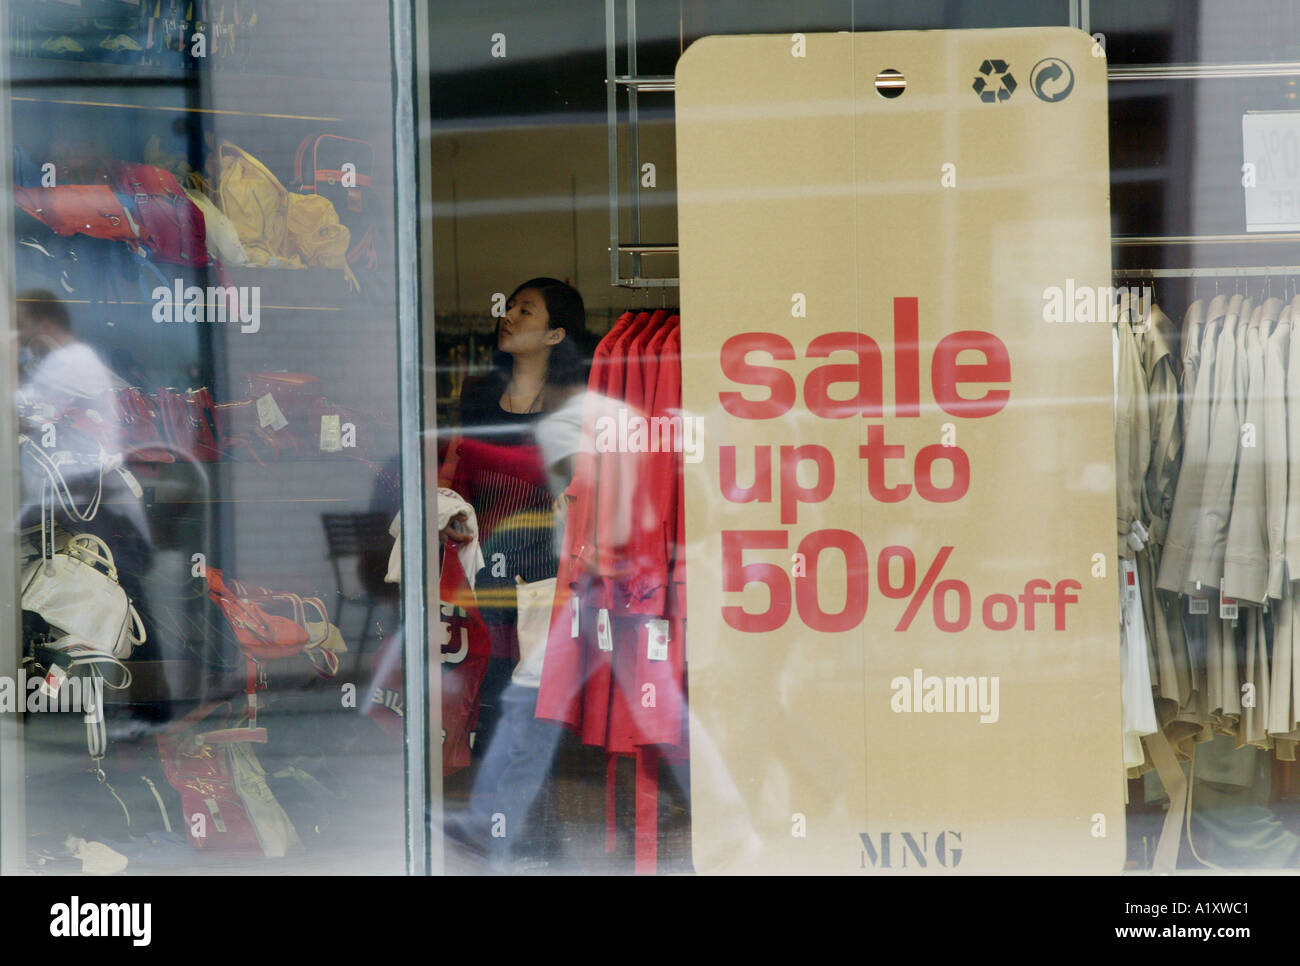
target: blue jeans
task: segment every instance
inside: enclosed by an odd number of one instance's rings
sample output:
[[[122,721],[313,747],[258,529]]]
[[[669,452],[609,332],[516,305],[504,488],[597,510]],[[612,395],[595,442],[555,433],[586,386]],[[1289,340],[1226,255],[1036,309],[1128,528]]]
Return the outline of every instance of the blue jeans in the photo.
[[[551,768],[562,732],[561,724],[535,719],[539,690],[510,683],[502,693],[500,717],[475,780],[471,796],[471,810],[476,820],[488,823],[488,846],[498,853],[517,854],[524,842],[528,815]]]

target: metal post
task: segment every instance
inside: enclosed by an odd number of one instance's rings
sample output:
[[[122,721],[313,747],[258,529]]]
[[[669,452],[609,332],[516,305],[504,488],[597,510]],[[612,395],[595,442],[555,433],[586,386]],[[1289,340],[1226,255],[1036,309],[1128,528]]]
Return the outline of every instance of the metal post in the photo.
[[[638,88],[634,83],[628,87],[628,125],[630,153],[632,244],[641,243],[639,198],[640,176],[639,144]],[[626,0],[628,49],[628,75],[634,77],[638,76],[637,53],[637,21],[636,0]],[[632,275],[638,278],[643,274],[640,253],[632,253]]]
[[[619,285],[620,265],[619,246],[620,240],[619,217],[618,150],[617,140],[618,132],[616,68],[616,11],[615,0],[606,0],[606,81],[610,238],[609,246],[610,258],[610,285]]]
[[[432,208],[428,147],[431,125],[428,83],[428,4],[413,0],[396,0],[392,5],[392,38],[394,77],[394,153],[399,349],[398,375],[403,537],[402,544],[402,599],[404,641],[407,871],[414,876],[442,870],[442,837],[431,833],[431,827],[441,828],[441,743],[430,741],[430,708],[440,708],[440,666],[430,671],[425,607],[428,600],[438,600],[437,532],[426,536],[424,480],[425,442],[436,458],[434,434],[422,439],[424,375],[422,348],[432,351],[433,339],[422,345],[421,306],[432,300],[432,248],[429,237]],[[426,539],[436,546],[427,553]]]
[[[14,311],[15,302],[13,246],[5,245],[6,254],[0,267],[0,453],[7,454],[0,461],[0,519],[11,521],[0,544],[0,673],[16,678],[22,654],[21,617],[19,604],[18,545],[17,525],[21,506],[16,413],[12,405],[19,384]],[[0,874],[22,873],[26,866],[25,769],[21,712],[0,714]],[[4,102],[0,111],[0,190],[5,198],[12,198],[12,147],[10,117],[11,65],[9,58],[8,17],[0,17],[0,88],[4,93]],[[13,239],[12,204],[0,204],[0,238]]]

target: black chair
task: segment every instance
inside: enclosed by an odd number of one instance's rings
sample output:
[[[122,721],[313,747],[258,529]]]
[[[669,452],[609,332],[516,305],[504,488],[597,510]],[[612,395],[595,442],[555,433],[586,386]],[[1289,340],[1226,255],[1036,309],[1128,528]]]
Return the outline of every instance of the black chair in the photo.
[[[358,656],[364,651],[366,641],[372,630],[371,620],[380,602],[397,599],[397,586],[384,583],[393,539],[387,531],[391,520],[383,513],[366,512],[362,513],[328,513],[322,515],[330,561],[336,577],[336,603],[333,621],[342,630],[341,617],[345,602],[366,607],[362,627],[355,649]],[[351,594],[346,589],[341,559],[357,558],[356,579],[357,590]]]

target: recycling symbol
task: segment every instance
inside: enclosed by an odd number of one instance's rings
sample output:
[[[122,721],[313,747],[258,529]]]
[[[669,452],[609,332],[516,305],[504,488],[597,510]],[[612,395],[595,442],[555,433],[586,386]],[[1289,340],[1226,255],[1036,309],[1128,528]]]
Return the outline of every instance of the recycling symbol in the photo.
[[[1016,90],[1017,82],[1009,71],[1008,62],[998,59],[985,59],[981,64],[977,75],[972,86],[983,102],[992,103],[1008,100]]]

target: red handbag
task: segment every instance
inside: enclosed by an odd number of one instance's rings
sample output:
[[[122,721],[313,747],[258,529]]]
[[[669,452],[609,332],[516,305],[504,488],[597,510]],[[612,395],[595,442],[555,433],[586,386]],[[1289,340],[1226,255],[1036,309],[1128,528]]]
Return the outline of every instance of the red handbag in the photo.
[[[213,406],[210,392],[206,389],[190,390],[183,394],[171,388],[161,388],[154,394],[157,404],[161,423],[166,440],[173,449],[197,461],[210,462],[221,458],[211,414]]]
[[[145,164],[119,163],[114,166],[114,179],[118,191],[132,200],[132,209],[146,246],[158,261],[200,267],[213,263],[206,246],[206,228],[203,214],[184,192],[172,174],[164,169]]]
[[[253,372],[246,377],[250,398],[257,402],[270,394],[275,406],[284,417],[285,424],[283,431],[291,432],[303,438],[307,437],[308,422],[313,405],[321,396],[321,382],[316,376],[298,372]]]
[[[159,754],[166,779],[181,795],[187,837],[194,848],[201,850],[244,852],[261,852],[262,848],[254,822],[235,783],[235,777],[225,747],[237,742],[267,742],[265,727],[223,728],[199,733],[195,726],[222,708],[229,708],[224,702],[201,705],[157,736]]]
[[[208,567],[206,573],[210,599],[216,604],[231,627],[245,656],[247,668],[246,693],[248,700],[250,721],[256,722],[257,708],[256,691],[267,687],[261,665],[264,661],[290,658],[302,652],[306,655],[319,675],[331,678],[339,669],[339,655],[329,646],[332,629],[324,604],[317,598],[302,598],[295,594],[277,592],[227,579],[219,569]],[[308,624],[306,611],[310,607],[320,617],[319,626],[324,630],[314,638]],[[272,610],[288,611],[288,617]]]
[[[259,587],[250,588],[236,581],[227,581],[222,572],[214,567],[206,570],[210,597],[219,607],[234,631],[241,647],[247,655],[258,660],[271,660],[291,657],[303,651],[309,642],[305,613],[305,601],[296,595],[278,593]],[[291,610],[292,618],[270,613],[265,606],[277,606]],[[312,598],[322,612],[324,605]]]
[[[266,730],[251,724],[246,727],[222,727],[202,732],[197,727],[217,711],[230,707],[224,702],[203,704],[157,736],[160,758],[167,781],[180,792],[187,837],[196,849],[212,851],[259,852],[269,858],[281,857],[302,847],[294,826],[268,785],[265,772],[252,747],[267,740]]]
[[[333,676],[338,670],[337,654],[327,645],[332,632],[326,608],[319,598],[276,591],[226,578],[219,569],[209,567],[206,571],[210,596],[223,611],[246,655],[260,661],[287,658],[303,652],[322,676]],[[308,610],[314,611],[318,621],[308,622]],[[313,632],[311,624],[317,624],[320,630]]]
[[[196,456],[200,461],[218,461],[221,456],[221,451],[217,438],[215,422],[213,413],[215,404],[210,390],[204,386],[198,389],[187,390],[184,397],[188,416],[191,423],[195,428]]]
[[[133,250],[138,251],[145,233],[136,226],[111,188],[106,185],[62,185],[57,187],[43,188],[14,187],[15,204],[60,235],[84,234],[92,237],[126,242]]]
[[[175,455],[167,449],[158,407],[151,398],[137,387],[115,390],[117,409],[120,421],[122,446],[128,459],[147,462],[175,462]]]
[[[280,450],[291,441],[296,445],[296,441],[290,437],[280,438],[275,434],[267,432],[259,423],[256,404],[252,399],[234,402],[215,404],[212,408],[212,417],[219,447],[224,457],[233,454],[251,457],[254,461],[264,465],[265,457],[278,458]]]

